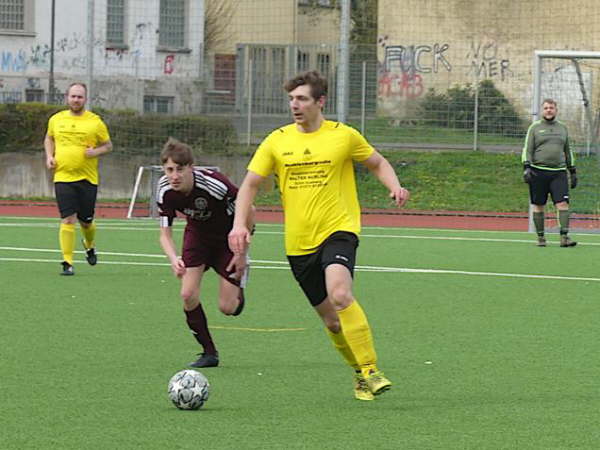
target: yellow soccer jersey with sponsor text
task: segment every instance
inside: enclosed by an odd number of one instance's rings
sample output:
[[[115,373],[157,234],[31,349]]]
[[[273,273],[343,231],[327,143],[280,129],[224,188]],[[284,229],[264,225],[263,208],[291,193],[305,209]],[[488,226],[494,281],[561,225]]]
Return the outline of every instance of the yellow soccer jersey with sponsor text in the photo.
[[[262,142],[248,166],[248,170],[265,177],[274,172],[278,183],[285,213],[285,236],[286,254],[291,255],[301,255],[313,252],[328,236],[337,231],[360,232],[360,208],[357,196],[353,161],[363,161],[373,154],[374,150],[360,133],[352,128],[338,122],[324,121],[319,130],[311,133],[303,133],[298,131],[294,123],[274,131]]]
[[[109,141],[110,137],[106,126],[100,117],[90,111],[86,111],[80,116],[72,115],[68,109],[55,114],[48,121],[48,135],[54,138],[56,167],[54,175],[54,182],[72,182],[86,179],[93,184],[98,185],[98,157],[85,158],[85,150],[89,147],[96,147],[100,144]]]

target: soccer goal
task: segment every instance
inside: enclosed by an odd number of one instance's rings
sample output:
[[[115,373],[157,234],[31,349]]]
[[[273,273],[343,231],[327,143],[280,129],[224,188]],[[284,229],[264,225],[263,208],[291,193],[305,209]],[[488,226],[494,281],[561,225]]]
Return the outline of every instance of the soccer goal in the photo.
[[[158,210],[156,194],[157,194],[157,183],[164,173],[162,165],[148,165],[146,166],[139,166],[133,188],[133,190],[127,214],[127,218],[154,218],[158,217]],[[196,168],[219,171],[219,166],[193,166]]]
[[[556,100],[558,107],[558,119],[568,125],[571,147],[575,155],[579,182],[577,188],[571,192],[570,206],[571,212],[571,230],[578,232],[600,232],[600,187],[597,183],[599,167],[598,162],[600,153],[598,135],[600,127],[600,90],[594,88],[600,85],[600,52],[584,51],[540,50],[534,52],[534,75],[532,106],[532,117],[534,121],[540,118],[541,103],[548,97]],[[529,231],[534,231],[532,208],[529,209]],[[546,228],[550,231],[559,229],[555,221]]]

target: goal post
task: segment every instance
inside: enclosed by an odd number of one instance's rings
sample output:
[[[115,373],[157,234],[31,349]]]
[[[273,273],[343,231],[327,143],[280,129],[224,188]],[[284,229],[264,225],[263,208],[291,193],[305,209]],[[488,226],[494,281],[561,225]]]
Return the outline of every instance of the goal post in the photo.
[[[158,182],[164,173],[163,166],[159,165],[148,165],[144,166],[139,166],[134,182],[133,190],[127,213],[127,219],[136,218],[154,218],[158,217],[157,197],[156,198]],[[203,169],[207,169],[219,171],[219,166],[194,166],[194,168]]]
[[[600,124],[600,91],[596,92],[595,87],[600,81],[600,52],[590,51],[546,50],[535,50],[533,60],[532,120],[536,121],[541,117],[540,110],[542,101],[546,98],[552,98],[557,101],[559,112],[559,120],[566,123],[569,130],[571,148],[575,155],[580,184],[572,194],[570,209],[571,213],[570,229],[575,232],[600,231],[600,195],[597,180],[599,150],[598,145],[598,131]],[[529,231],[534,232],[533,209],[530,204],[529,211]],[[554,227],[547,227],[550,232]],[[554,228],[558,229],[558,223]]]

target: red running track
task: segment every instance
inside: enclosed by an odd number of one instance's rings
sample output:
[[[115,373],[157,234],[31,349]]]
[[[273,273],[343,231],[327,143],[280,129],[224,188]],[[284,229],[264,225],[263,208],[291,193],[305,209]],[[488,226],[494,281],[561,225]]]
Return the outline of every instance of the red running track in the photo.
[[[382,210],[368,210],[363,212],[362,221],[363,226],[379,226],[423,228],[437,228],[510,231],[527,231],[528,225],[526,213],[455,212],[451,211]],[[45,217],[58,217],[58,211],[54,202],[0,200],[0,216]],[[128,205],[113,203],[98,203],[96,209],[96,218],[126,218]],[[274,208],[257,207],[257,222],[276,223],[283,223],[283,217],[281,210]]]

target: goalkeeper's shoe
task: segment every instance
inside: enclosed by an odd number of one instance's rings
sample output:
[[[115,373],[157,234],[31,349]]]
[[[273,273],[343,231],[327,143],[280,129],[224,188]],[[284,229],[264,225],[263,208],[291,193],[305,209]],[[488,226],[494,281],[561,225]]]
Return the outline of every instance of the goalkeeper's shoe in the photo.
[[[541,236],[537,238],[537,244],[535,244],[539,247],[546,247],[547,245],[547,243],[545,237]]]
[[[560,247],[573,247],[577,245],[577,243],[576,241],[572,241],[567,235],[561,235],[560,240]]]
[[[63,269],[60,275],[65,276],[70,276],[74,275],[74,270],[72,265],[65,261],[61,262]]]
[[[354,393],[356,399],[366,401],[374,400],[374,396],[369,387],[365,378],[360,373],[356,373],[354,377],[355,377]]]
[[[188,366],[192,368],[211,367],[217,367],[219,363],[218,353],[214,354],[202,353],[199,358],[195,361],[190,363]]]
[[[86,247],[85,240],[82,240],[82,243],[85,250],[86,255],[86,259],[89,265],[96,265],[97,261],[97,255],[94,247],[88,248]]]
[[[368,387],[370,391],[373,395],[378,395],[390,389],[392,384],[390,380],[386,378],[382,372],[378,370],[370,371],[370,373],[364,377]]]

